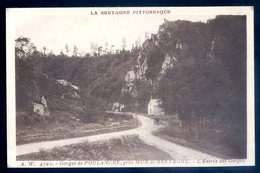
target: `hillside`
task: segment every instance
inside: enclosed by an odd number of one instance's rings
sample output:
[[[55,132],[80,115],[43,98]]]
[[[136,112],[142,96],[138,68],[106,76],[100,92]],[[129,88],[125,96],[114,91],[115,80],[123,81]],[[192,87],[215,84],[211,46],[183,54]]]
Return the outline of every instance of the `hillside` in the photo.
[[[140,47],[136,46],[131,50],[122,50],[115,53],[95,54],[91,56],[87,55],[83,57],[47,54],[35,50],[26,54],[21,47],[17,46],[16,66],[17,116],[24,114],[32,114],[31,102],[40,102],[43,95],[46,100],[50,114],[56,117],[55,121],[61,117],[66,122],[71,121],[71,116],[85,123],[106,121],[105,110],[111,110],[114,104],[118,103],[125,106],[125,111],[147,112],[147,104],[151,97],[162,100],[162,106],[168,115],[177,114],[183,134],[185,139],[197,140],[202,139],[209,140],[216,144],[226,141],[225,147],[234,148],[240,157],[245,155],[246,147],[246,16],[218,16],[206,23],[185,21],[169,21],[165,19],[164,23],[159,26],[158,32],[151,35]],[[57,80],[66,80],[71,85],[65,86],[59,84]],[[206,138],[215,135],[216,139]],[[167,122],[170,128],[172,122]],[[71,87],[76,85],[79,89]],[[176,130],[174,126],[170,131]],[[21,39],[16,41],[21,42]]]

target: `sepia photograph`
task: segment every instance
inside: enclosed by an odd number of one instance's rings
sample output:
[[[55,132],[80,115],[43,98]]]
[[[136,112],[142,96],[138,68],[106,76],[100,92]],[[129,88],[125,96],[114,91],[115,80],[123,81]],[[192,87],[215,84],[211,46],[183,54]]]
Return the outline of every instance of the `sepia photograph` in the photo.
[[[254,143],[254,86],[253,27],[253,7],[178,7],[123,7],[116,8],[7,8],[7,87],[8,167],[147,167],[225,166],[243,166],[254,165],[255,154]]]

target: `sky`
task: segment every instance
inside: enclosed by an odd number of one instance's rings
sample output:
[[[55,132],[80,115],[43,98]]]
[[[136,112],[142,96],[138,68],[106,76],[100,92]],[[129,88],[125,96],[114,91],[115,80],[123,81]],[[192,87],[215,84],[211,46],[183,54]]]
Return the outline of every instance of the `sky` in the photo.
[[[14,15],[15,31],[15,38],[22,36],[29,37],[36,46],[38,50],[42,51],[43,47],[47,47],[47,52],[52,50],[53,53],[58,54],[63,50],[65,53],[65,45],[67,44],[72,53],[74,45],[78,47],[78,52],[83,54],[89,52],[91,43],[94,43],[104,47],[107,42],[109,48],[113,44],[115,49],[121,49],[122,43],[122,39],[125,38],[127,49],[131,49],[133,43],[139,39],[144,42],[145,34],[158,33],[159,25],[163,23],[164,18],[171,21],[178,20],[185,20],[206,22],[209,19],[215,18],[216,15],[212,14],[208,15],[202,14],[195,15],[189,14],[174,15],[171,10],[170,14],[165,14],[135,15],[131,14],[127,15],[100,15],[101,10],[113,10],[111,9],[101,9],[95,8],[93,9],[68,9],[64,10],[46,9],[26,9],[13,11]],[[91,15],[91,11],[93,14],[96,10],[99,15]],[[114,11],[120,10],[117,7]],[[127,8],[122,10],[128,10]]]

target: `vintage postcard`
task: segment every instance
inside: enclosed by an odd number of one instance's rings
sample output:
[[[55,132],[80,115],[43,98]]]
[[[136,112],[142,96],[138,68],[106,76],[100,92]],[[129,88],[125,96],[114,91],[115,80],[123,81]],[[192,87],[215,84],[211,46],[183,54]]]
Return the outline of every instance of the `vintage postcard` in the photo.
[[[244,7],[150,7],[86,8],[10,8],[6,10],[7,34],[7,99],[8,167],[33,168],[60,167],[191,167],[228,166],[255,166],[254,103],[254,54],[253,7]]]

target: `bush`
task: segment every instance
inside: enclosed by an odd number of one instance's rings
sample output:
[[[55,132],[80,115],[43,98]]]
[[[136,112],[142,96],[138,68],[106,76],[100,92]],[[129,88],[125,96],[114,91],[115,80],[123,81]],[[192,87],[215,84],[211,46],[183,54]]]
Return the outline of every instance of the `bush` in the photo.
[[[105,121],[105,105],[104,101],[100,98],[95,97],[90,95],[86,95],[82,98],[84,99],[83,107],[84,113],[81,117],[81,120],[84,122],[91,123],[95,122],[104,123]]]
[[[27,113],[29,114],[21,115],[17,115],[16,118],[16,122],[18,127],[21,126],[29,126],[36,125],[40,123],[43,123],[46,119],[46,118],[35,113]]]

